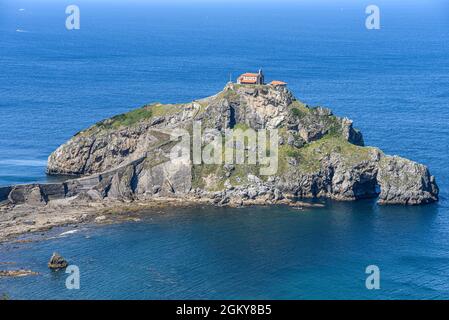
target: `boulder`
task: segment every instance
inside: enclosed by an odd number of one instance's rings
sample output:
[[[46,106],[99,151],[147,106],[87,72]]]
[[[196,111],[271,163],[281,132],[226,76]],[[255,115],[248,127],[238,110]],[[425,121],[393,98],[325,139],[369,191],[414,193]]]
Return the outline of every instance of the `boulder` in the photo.
[[[23,203],[37,206],[46,204],[47,200],[41,189],[40,185],[33,184],[31,185],[20,185],[13,187],[8,197],[9,201],[13,204],[23,204]]]
[[[68,263],[62,256],[55,252],[50,259],[50,260],[48,263],[48,267],[51,269],[57,270],[58,269],[63,269],[67,267],[68,265]]]
[[[379,161],[378,170],[377,181],[380,187],[381,193],[380,192],[378,203],[383,204],[397,204],[414,205],[425,204],[437,201],[438,199],[439,190],[434,177],[429,172],[426,166],[397,156],[386,156]]]

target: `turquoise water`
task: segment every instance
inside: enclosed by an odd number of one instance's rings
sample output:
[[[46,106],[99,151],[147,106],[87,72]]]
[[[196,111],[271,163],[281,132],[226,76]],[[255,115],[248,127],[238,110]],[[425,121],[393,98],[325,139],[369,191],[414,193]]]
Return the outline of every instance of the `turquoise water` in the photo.
[[[380,1],[382,30],[370,31],[364,29],[365,1],[318,5],[286,3],[166,4],[79,2],[81,11],[81,30],[68,32],[65,28],[65,3],[33,1],[1,1],[0,9],[0,185],[48,180],[44,172],[47,155],[76,132],[102,119],[150,102],[184,102],[213,94],[222,89],[231,74],[235,77],[241,72],[263,68],[268,78],[285,80],[299,99],[311,104],[329,106],[336,114],[350,117],[362,131],[367,144],[427,164],[441,188],[441,202],[423,207],[379,207],[372,201],[353,203],[327,203],[327,208],[302,211],[281,207],[271,208],[170,210],[169,214],[150,214],[142,222],[84,229],[70,236],[31,244],[1,245],[0,261],[15,261],[17,266],[38,271],[40,276],[17,279],[0,279],[0,290],[15,298],[376,298],[448,298],[449,219],[447,154],[449,150],[449,6],[445,1],[385,2]],[[81,268],[82,289],[76,292],[64,289],[65,274],[47,272],[46,261],[55,249]],[[370,264],[377,264],[381,271],[381,291],[364,290],[364,268]]]

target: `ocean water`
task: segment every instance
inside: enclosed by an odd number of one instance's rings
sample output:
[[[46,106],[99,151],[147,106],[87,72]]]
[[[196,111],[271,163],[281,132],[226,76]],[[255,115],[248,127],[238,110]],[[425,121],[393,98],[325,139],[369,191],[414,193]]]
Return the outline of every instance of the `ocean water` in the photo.
[[[0,262],[16,262],[15,266],[39,271],[40,276],[0,280],[0,290],[13,298],[412,298],[449,298],[449,205],[448,201],[449,173],[447,158],[449,150],[449,5],[444,1],[378,1],[381,11],[381,30],[366,30],[365,23],[367,1],[307,2],[275,2],[179,3],[78,1],[81,12],[81,30],[65,30],[65,1],[0,1],[0,185],[52,180],[45,175],[46,159],[51,152],[77,132],[102,119],[151,102],[184,102],[214,94],[223,88],[230,75],[235,78],[239,73],[263,68],[267,78],[284,80],[299,99],[310,104],[330,107],[335,114],[350,117],[362,131],[367,145],[377,146],[387,153],[400,155],[427,164],[441,188],[440,203],[421,207],[377,206],[373,200],[350,203],[326,202],[326,208],[301,211],[283,207],[231,209],[193,208],[160,213],[149,212],[142,222],[100,227],[90,227],[68,236],[30,244],[8,244],[0,246]],[[58,251],[81,269],[81,290],[69,291],[64,286],[66,274],[47,271],[46,262],[53,251]],[[381,272],[381,290],[371,291],[365,289],[365,267],[372,264],[378,265]]]

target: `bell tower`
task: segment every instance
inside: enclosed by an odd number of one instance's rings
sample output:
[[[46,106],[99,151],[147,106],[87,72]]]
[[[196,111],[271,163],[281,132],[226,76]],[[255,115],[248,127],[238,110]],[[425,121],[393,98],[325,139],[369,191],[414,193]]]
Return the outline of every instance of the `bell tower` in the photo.
[[[262,69],[259,69],[258,74],[259,75],[258,80],[258,84],[262,84],[263,86],[264,82],[264,75]]]

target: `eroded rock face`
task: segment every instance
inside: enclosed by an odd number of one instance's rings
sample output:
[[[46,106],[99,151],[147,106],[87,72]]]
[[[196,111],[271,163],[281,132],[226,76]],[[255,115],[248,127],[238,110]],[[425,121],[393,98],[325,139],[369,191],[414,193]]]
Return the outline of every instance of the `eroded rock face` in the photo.
[[[47,173],[52,174],[79,175],[98,173],[111,169],[125,162],[129,162],[143,156],[147,150],[149,150],[162,139],[166,139],[168,137],[162,133],[150,131],[151,123],[146,123],[133,127],[101,132],[101,130],[94,131],[90,134],[81,133],[72,138],[69,142],[61,146],[54,152],[50,156],[48,160]]]
[[[399,204],[416,205],[434,202],[438,200],[438,187],[435,180],[435,177],[430,174],[426,166],[397,156],[386,156],[381,159],[378,164],[378,171],[377,180],[381,190],[379,197],[379,203],[384,204]]]
[[[26,203],[30,205],[45,205],[47,202],[45,195],[42,191],[41,186],[37,184],[33,185],[21,185],[13,187],[11,191],[8,196],[9,201],[14,204],[21,203]]]
[[[312,173],[303,173],[297,170],[293,167],[282,177],[277,185],[278,189],[285,193],[291,194],[300,198],[311,198],[324,197],[342,201],[349,201],[366,198],[373,198],[378,196],[377,185],[378,161],[381,154],[377,149],[372,149],[366,158],[352,163],[347,163],[341,154],[333,153],[323,158],[319,170]]]
[[[236,123],[245,123],[250,127],[256,129],[262,129],[266,128],[271,129],[278,128],[281,124],[288,116],[288,107],[294,100],[293,96],[286,88],[279,88],[277,91],[269,87],[251,88],[243,86],[234,89],[238,97],[235,109],[237,109]]]

